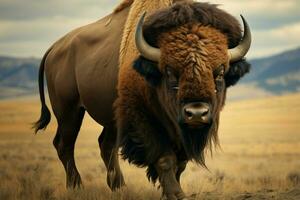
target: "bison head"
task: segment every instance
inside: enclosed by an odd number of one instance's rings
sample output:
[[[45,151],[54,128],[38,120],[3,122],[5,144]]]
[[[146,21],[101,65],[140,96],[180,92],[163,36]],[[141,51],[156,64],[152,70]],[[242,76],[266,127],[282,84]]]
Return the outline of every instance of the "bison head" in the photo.
[[[219,118],[219,114],[224,104],[227,87],[235,84],[245,73],[249,71],[249,64],[243,59],[250,47],[251,41],[251,31],[246,21],[242,16],[244,27],[244,36],[242,37],[240,26],[236,19],[213,5],[202,3],[178,3],[171,7],[157,12],[149,17],[147,22],[144,24],[144,14],[141,18],[137,26],[136,35],[136,45],[141,55],[136,61],[134,67],[149,83],[149,86],[155,90],[159,103],[173,123],[180,130],[188,156],[200,162],[204,161],[203,150],[207,144],[214,142],[218,142],[217,133]]]

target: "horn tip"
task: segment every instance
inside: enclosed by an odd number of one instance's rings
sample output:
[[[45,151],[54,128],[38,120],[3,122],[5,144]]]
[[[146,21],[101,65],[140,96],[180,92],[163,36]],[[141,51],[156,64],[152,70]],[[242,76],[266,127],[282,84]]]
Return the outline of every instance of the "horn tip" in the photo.
[[[249,29],[249,25],[247,21],[243,15],[241,13],[240,16],[243,22],[244,27],[248,27]]]

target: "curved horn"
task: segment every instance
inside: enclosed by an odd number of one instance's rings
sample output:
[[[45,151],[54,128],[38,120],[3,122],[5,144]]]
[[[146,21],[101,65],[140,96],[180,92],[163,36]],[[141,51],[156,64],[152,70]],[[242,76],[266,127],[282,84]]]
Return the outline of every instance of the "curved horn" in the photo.
[[[152,61],[158,62],[161,54],[160,49],[152,47],[152,46],[148,44],[144,38],[142,28],[146,12],[144,12],[140,18],[137,25],[136,29],[135,40],[136,46],[141,55],[147,59],[151,60]]]
[[[251,41],[252,41],[250,28],[247,22],[243,16],[241,14],[242,21],[243,19],[244,30],[244,34],[243,38],[240,43],[239,45],[232,49],[229,49],[228,52],[231,64],[233,62],[235,62],[241,60],[247,53],[249,50],[251,45]]]

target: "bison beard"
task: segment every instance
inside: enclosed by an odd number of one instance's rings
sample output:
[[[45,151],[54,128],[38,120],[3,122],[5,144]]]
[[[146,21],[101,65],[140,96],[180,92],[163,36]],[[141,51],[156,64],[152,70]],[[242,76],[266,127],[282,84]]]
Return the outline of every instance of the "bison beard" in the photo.
[[[186,155],[188,159],[189,160],[193,160],[200,164],[201,165],[206,168],[205,161],[205,153],[204,148],[209,147],[211,151],[212,149],[213,143],[217,145],[218,143],[217,131],[218,129],[218,117],[215,118],[217,119],[214,119],[212,124],[208,126],[201,129],[191,129],[187,127],[183,124],[181,126],[182,134],[184,141],[184,146]]]
[[[219,105],[216,105],[213,111],[213,121],[209,126],[199,129],[192,129],[182,124],[176,119],[178,125],[172,124],[178,127],[173,130],[180,130],[179,133],[173,132],[177,137],[177,141],[170,137],[170,132],[167,127],[166,121],[161,120],[154,110],[158,110],[163,116],[167,112],[161,104],[155,88],[161,85],[163,75],[159,68],[158,63],[146,59],[140,56],[131,64],[135,72],[130,72],[130,67],[128,73],[130,77],[125,77],[132,80],[125,82],[130,84],[130,86],[119,88],[119,96],[115,103],[115,118],[117,122],[118,134],[118,142],[121,149],[121,154],[123,158],[140,167],[148,167],[147,172],[147,176],[154,184],[158,178],[158,173],[154,165],[162,154],[167,152],[172,151],[176,154],[178,161],[193,160],[205,167],[205,147],[212,148],[213,144],[218,145],[218,138],[217,134],[219,121],[219,115],[225,100],[225,94],[218,97]],[[144,35],[148,43],[157,47],[159,36],[163,33],[188,23],[197,23],[210,26],[218,30],[228,37],[228,48],[232,48],[238,44],[241,38],[241,30],[238,21],[230,15],[220,10],[214,5],[203,3],[188,3],[179,3],[169,8],[161,10],[149,17],[144,26]],[[250,70],[250,65],[244,60],[231,64],[228,74],[224,77],[226,87],[233,85]],[[126,87],[133,86],[142,90],[131,90],[127,91]],[[125,79],[124,73],[120,80]]]

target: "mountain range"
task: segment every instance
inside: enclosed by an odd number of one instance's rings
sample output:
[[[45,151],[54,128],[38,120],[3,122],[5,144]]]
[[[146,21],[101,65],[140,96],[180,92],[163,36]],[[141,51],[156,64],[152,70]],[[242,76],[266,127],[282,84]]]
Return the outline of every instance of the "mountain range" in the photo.
[[[40,59],[34,58],[19,58],[4,56],[0,56],[0,98],[8,98],[26,95],[29,95],[37,93],[38,84],[37,83],[38,74]]]
[[[249,60],[252,66],[251,68],[251,72],[244,77],[237,85],[229,89],[229,99],[238,99],[253,98],[290,93],[300,92],[300,48],[292,50],[288,51],[269,57]],[[37,82],[40,59],[34,58],[19,58],[4,56],[0,56],[0,99],[28,95],[38,94],[38,84]]]
[[[248,60],[251,64],[251,69],[250,73],[243,77],[241,81],[235,86],[231,89],[229,89],[229,98],[234,99],[238,99],[253,98],[270,96],[275,95],[280,95],[288,93],[293,93],[300,92],[300,48],[290,50],[279,54],[268,57],[258,59]]]

